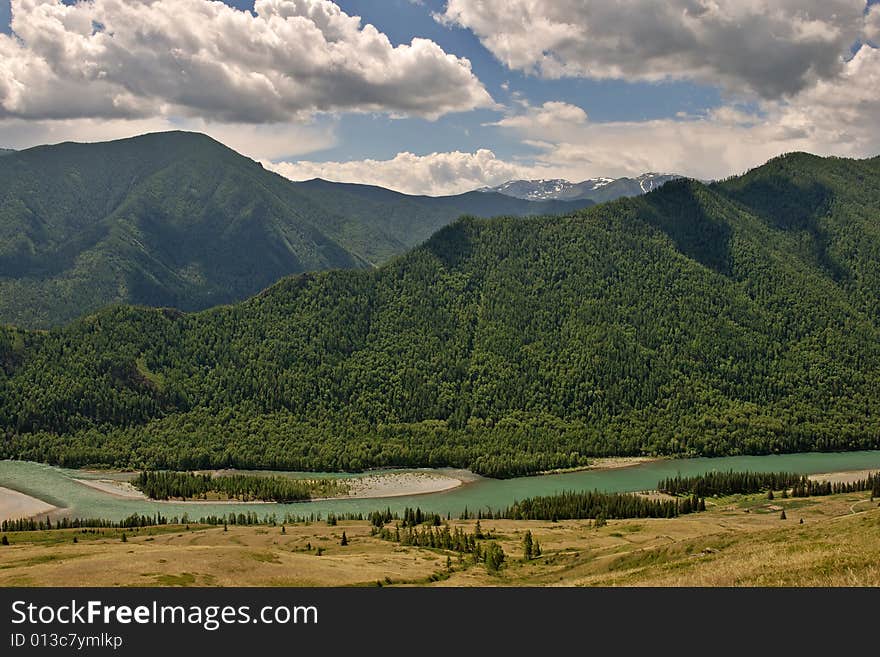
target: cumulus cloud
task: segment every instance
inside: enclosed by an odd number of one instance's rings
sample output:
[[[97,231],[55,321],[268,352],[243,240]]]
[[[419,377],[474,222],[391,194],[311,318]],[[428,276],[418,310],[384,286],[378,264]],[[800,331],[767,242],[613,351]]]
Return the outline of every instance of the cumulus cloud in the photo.
[[[629,176],[651,171],[677,173],[703,179],[719,178],[744,171],[784,152],[800,151],[856,157],[880,154],[880,133],[877,129],[877,118],[880,114],[880,49],[863,46],[834,79],[824,80],[786,100],[764,101],[757,106],[725,105],[700,115],[639,122],[592,122],[582,108],[563,102],[549,102],[537,107],[522,106],[492,125],[534,149],[530,160],[502,161],[486,150],[473,153],[436,153],[419,157],[406,152],[386,161],[316,162],[301,161],[274,165],[278,172],[296,180],[315,177],[380,185],[411,193],[459,193],[485,185],[495,185],[510,179],[564,178],[575,181],[601,176]]]
[[[561,177],[620,176],[658,169],[703,178],[723,177],[757,165],[780,153],[798,150],[855,157],[876,155],[880,150],[880,133],[877,129],[877,118],[880,114],[880,49],[864,46],[844,66],[837,77],[820,81],[789,99],[764,101],[756,107],[722,106],[700,116],[686,116],[644,122],[572,122],[568,117],[577,116],[577,108],[528,108],[517,115],[506,117],[496,124],[537,149],[535,161],[544,174],[550,169]]]
[[[866,18],[866,24],[865,35],[867,39],[873,41],[875,45],[880,46],[878,42],[880,39],[880,5],[873,5],[870,10]]]
[[[621,3],[602,0],[557,0],[548,3],[535,0],[448,0],[447,7],[435,17],[444,23],[470,28],[489,51],[508,67],[550,78],[575,77],[653,81],[669,79],[690,79],[726,87],[737,92],[748,90],[770,99],[792,95],[822,80],[838,76],[852,45],[864,38],[869,31],[876,35],[879,10],[875,7],[867,17],[865,0],[633,0]]]
[[[586,123],[588,119],[587,113],[580,107],[562,101],[549,101],[538,107],[532,107],[525,103],[526,113],[509,115],[497,122],[489,124],[502,127],[528,129],[538,127],[545,129],[559,129],[564,130],[570,127],[581,125]]]
[[[528,167],[498,159],[491,150],[480,149],[472,153],[458,151],[417,155],[407,152],[403,152],[388,160],[358,160],[343,162],[318,162],[304,161],[271,163],[263,162],[265,166],[292,180],[305,180],[317,178],[334,181],[359,183],[380,186],[411,194],[443,195],[460,193],[484,186],[492,186],[532,173],[534,167]]]
[[[253,13],[208,0],[90,0],[68,5],[59,0],[12,0],[12,35],[0,35],[0,116],[41,120],[90,118],[137,119],[160,116],[187,116],[234,123],[270,123],[302,118],[315,112],[370,111],[435,118],[447,113],[493,106],[492,98],[472,72],[469,60],[445,53],[434,41],[416,38],[409,44],[394,46],[382,32],[345,13],[330,0],[256,0]]]

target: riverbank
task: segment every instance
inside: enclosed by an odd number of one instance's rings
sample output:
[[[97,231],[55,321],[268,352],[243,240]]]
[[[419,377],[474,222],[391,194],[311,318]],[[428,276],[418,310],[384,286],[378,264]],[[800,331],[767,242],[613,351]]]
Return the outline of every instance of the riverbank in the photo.
[[[422,495],[448,491],[481,478],[468,470],[449,470],[436,471],[392,471],[353,477],[344,480],[348,488],[345,492],[332,497],[316,497],[311,501],[325,501],[343,499],[375,499]],[[75,478],[73,481],[98,491],[121,499],[134,500],[149,500],[147,496],[128,481],[113,479],[85,479]],[[214,504],[220,502],[224,504],[256,504],[261,502],[254,500],[247,501],[225,500],[150,500],[159,503]]]
[[[445,470],[443,471],[416,471],[390,472],[353,478],[349,482],[349,492],[334,499],[371,499],[421,495],[449,491],[481,478],[466,470]]]
[[[872,469],[843,471],[814,474],[809,476],[809,479],[820,482],[829,482],[833,484],[844,483],[852,483],[865,480],[869,475],[873,475],[880,472],[880,468],[874,468]]]
[[[537,475],[548,475],[574,473],[578,472],[599,471],[623,469],[665,460],[669,460],[668,457],[598,457],[590,460],[589,465],[570,468],[541,471]]]
[[[16,520],[35,516],[56,511],[57,507],[38,499],[17,491],[0,486],[0,522],[7,520]]]

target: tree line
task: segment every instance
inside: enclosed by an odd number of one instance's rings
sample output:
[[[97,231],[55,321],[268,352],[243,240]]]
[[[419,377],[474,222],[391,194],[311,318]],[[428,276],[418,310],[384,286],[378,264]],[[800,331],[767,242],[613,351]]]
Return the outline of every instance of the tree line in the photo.
[[[256,500],[282,503],[307,500],[318,497],[335,497],[349,492],[347,483],[339,479],[297,479],[279,476],[264,476],[240,474],[223,475],[200,474],[189,472],[143,471],[131,483],[151,499],[166,500],[173,498],[188,499],[207,499],[208,494],[223,499],[234,499],[244,501]]]
[[[658,483],[658,491],[674,495],[695,495],[701,497],[721,496],[737,494],[751,494],[768,491],[781,491],[794,497],[818,496],[866,491],[872,491],[873,497],[880,497],[880,473],[869,474],[866,478],[851,482],[815,481],[807,475],[787,472],[772,472],[766,473],[733,470],[724,472],[713,472],[692,476],[677,476],[664,479]]]
[[[771,490],[780,490],[790,487],[803,478],[801,474],[786,472],[772,472],[768,473],[730,470],[721,472],[717,471],[691,476],[683,476],[679,475],[661,480],[656,487],[659,491],[673,495],[690,494],[702,497],[722,496],[736,494],[749,494]]]
[[[553,495],[528,498],[518,502],[496,513],[491,517],[519,520],[608,519],[647,518],[670,518],[705,510],[705,500],[695,495],[679,499],[656,499],[643,495],[628,493],[608,493],[596,491],[570,491]]]

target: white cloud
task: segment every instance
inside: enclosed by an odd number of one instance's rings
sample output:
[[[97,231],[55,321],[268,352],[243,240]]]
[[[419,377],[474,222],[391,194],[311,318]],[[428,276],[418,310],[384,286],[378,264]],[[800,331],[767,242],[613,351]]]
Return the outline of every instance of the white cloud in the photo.
[[[534,169],[498,159],[491,150],[481,149],[471,153],[457,151],[419,155],[403,151],[390,160],[359,160],[343,162],[319,162],[303,161],[274,163],[262,162],[265,166],[292,180],[304,180],[319,178],[333,181],[359,183],[380,186],[411,194],[443,195],[460,193],[484,186],[492,186],[530,173]]]
[[[866,19],[866,25],[865,34],[866,38],[873,41],[876,45],[880,46],[880,43],[876,42],[880,39],[880,5],[873,5],[870,10]]]
[[[316,163],[305,161],[275,165],[280,174],[299,180],[314,177],[381,185],[411,193],[458,193],[484,185],[494,185],[514,178],[565,178],[576,181],[599,176],[626,176],[651,171],[678,173],[702,179],[719,178],[744,171],[784,152],[801,151],[863,158],[880,153],[880,133],[877,128],[877,118],[880,114],[880,49],[862,47],[835,78],[823,81],[787,100],[762,102],[757,111],[732,105],[720,107],[703,115],[637,122],[591,122],[583,109],[563,102],[548,102],[539,107],[525,107],[493,124],[536,151],[531,161],[501,161],[488,150],[475,153],[435,153],[419,157],[405,152],[390,160]]]
[[[509,115],[492,125],[501,127],[527,129],[536,126],[547,129],[561,130],[585,124],[588,120],[588,114],[581,108],[565,102],[557,101],[549,101],[538,107],[531,107],[525,102],[523,106],[527,108],[526,113]]]
[[[268,123],[297,120],[315,112],[370,111],[435,118],[446,113],[494,106],[492,99],[471,70],[470,61],[445,53],[435,42],[418,38],[396,47],[378,30],[343,12],[329,0],[256,0],[254,14],[207,0],[89,0],[66,6],[59,0],[12,0],[12,36],[0,35],[0,116],[41,120],[91,118],[135,119],[180,116],[235,123]]]
[[[543,108],[530,108],[519,115],[503,119],[497,124],[538,149],[537,164],[545,172],[548,167],[562,177],[580,178],[601,175],[629,175],[651,170],[669,171],[704,178],[723,177],[755,166],[780,153],[798,150],[855,157],[873,156],[880,152],[880,133],[877,128],[877,118],[880,114],[880,50],[864,46],[844,67],[837,77],[822,81],[787,100],[761,102],[758,111],[747,111],[737,106],[723,106],[701,116],[640,122],[572,123],[557,109],[551,114]]]
[[[508,67],[552,78],[567,77],[638,80],[691,79],[727,88],[738,93],[748,89],[765,98],[777,98],[799,92],[821,80],[837,76],[851,47],[870,29],[876,34],[878,9],[872,10],[870,20],[865,17],[865,0],[632,0],[623,3],[604,0],[556,0],[547,3],[536,0],[448,0],[445,11],[435,17],[440,21],[471,29],[497,58]]]

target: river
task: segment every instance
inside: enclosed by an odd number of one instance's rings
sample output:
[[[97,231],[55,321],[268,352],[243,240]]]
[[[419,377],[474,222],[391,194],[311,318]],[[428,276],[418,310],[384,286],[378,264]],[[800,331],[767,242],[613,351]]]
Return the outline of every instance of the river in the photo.
[[[620,469],[585,471],[502,480],[482,478],[452,490],[415,496],[377,499],[344,499],[286,504],[162,503],[137,499],[127,499],[108,494],[76,482],[76,478],[103,478],[107,477],[32,462],[0,461],[0,486],[25,493],[60,508],[52,515],[120,520],[134,513],[152,515],[158,512],[167,517],[186,514],[191,517],[255,511],[262,516],[273,513],[282,519],[286,513],[296,515],[367,512],[388,507],[395,511],[418,506],[427,511],[458,516],[465,507],[474,512],[480,509],[506,507],[515,500],[569,490],[601,490],[611,492],[623,492],[653,489],[661,479],[678,474],[688,475],[717,470],[748,470],[757,472],[788,471],[806,474],[851,470],[880,469],[880,450],[838,453],[809,453],[780,455],[660,460]]]

